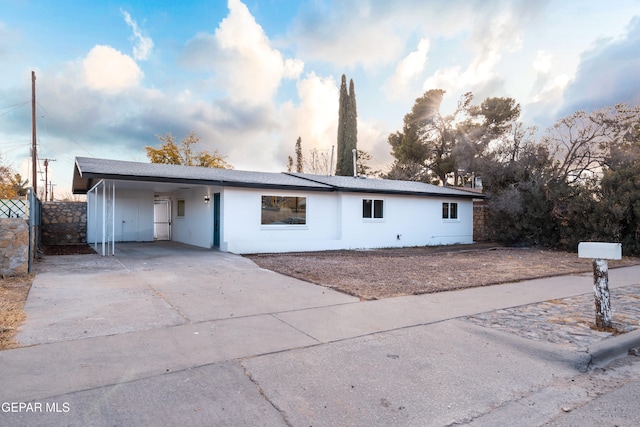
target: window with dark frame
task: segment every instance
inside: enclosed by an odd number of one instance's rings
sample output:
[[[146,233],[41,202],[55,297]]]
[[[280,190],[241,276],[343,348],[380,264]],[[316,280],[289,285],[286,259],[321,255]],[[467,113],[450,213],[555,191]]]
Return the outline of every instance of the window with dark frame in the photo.
[[[443,202],[442,205],[442,218],[445,219],[458,219],[458,203],[453,202],[451,203],[447,202]]]
[[[306,225],[306,197],[278,196],[270,196],[268,195],[261,198],[262,203],[261,212],[261,225]]]
[[[363,199],[363,210],[362,217],[366,219],[384,219],[384,201],[380,199]]]
[[[177,202],[177,216],[180,217],[184,217],[185,215],[185,200],[183,199],[178,199]]]

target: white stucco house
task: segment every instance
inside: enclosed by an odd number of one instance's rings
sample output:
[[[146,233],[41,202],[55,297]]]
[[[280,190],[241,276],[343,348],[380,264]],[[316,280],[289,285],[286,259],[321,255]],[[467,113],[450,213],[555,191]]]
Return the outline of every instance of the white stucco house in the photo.
[[[87,194],[87,237],[89,243],[101,245],[103,255],[113,250],[116,242],[170,240],[205,248],[214,248],[239,254],[436,245],[473,242],[473,200],[479,195],[458,189],[415,182],[292,173],[268,173],[134,162],[78,157],[74,163],[73,194]]]

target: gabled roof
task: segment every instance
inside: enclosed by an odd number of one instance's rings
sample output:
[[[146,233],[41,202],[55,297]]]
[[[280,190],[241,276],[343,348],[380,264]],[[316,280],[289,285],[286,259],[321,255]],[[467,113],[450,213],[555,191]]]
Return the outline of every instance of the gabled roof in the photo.
[[[77,157],[75,164],[72,188],[74,194],[84,194],[102,179],[192,185],[202,185],[309,191],[337,191],[367,193],[399,194],[447,197],[473,198],[479,195],[447,187],[442,187],[418,182],[317,175],[296,173],[271,173],[161,164]]]

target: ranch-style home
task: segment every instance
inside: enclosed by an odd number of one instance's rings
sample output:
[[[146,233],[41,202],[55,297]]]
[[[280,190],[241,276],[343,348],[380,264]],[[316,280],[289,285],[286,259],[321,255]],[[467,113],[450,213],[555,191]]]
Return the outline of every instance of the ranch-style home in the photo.
[[[102,245],[102,255],[114,250],[116,242],[151,242],[155,240],[170,240],[196,246],[241,254],[436,245],[473,242],[473,201],[478,195],[466,191],[416,182],[293,173],[268,173],[123,161],[78,157],[75,162],[72,193],[87,195],[87,239],[89,243]]]

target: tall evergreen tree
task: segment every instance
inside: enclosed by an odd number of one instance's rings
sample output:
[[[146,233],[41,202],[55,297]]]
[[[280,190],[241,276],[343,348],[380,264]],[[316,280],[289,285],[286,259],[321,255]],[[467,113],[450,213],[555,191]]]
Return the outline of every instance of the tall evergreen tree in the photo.
[[[346,127],[346,153],[351,159],[349,171],[351,175],[354,173],[353,166],[353,150],[357,150],[357,111],[354,84],[353,80],[351,78],[350,82],[348,104],[348,113]]]
[[[301,137],[298,137],[298,138],[295,145],[296,163],[296,172],[300,173],[304,172],[304,162],[301,145]]]
[[[353,176],[354,172],[353,165],[353,150],[357,148],[357,111],[355,93],[353,80],[350,80],[349,91],[347,90],[346,81],[346,76],[342,74],[339,102],[339,110],[337,140],[337,156],[336,175],[347,176]]]

